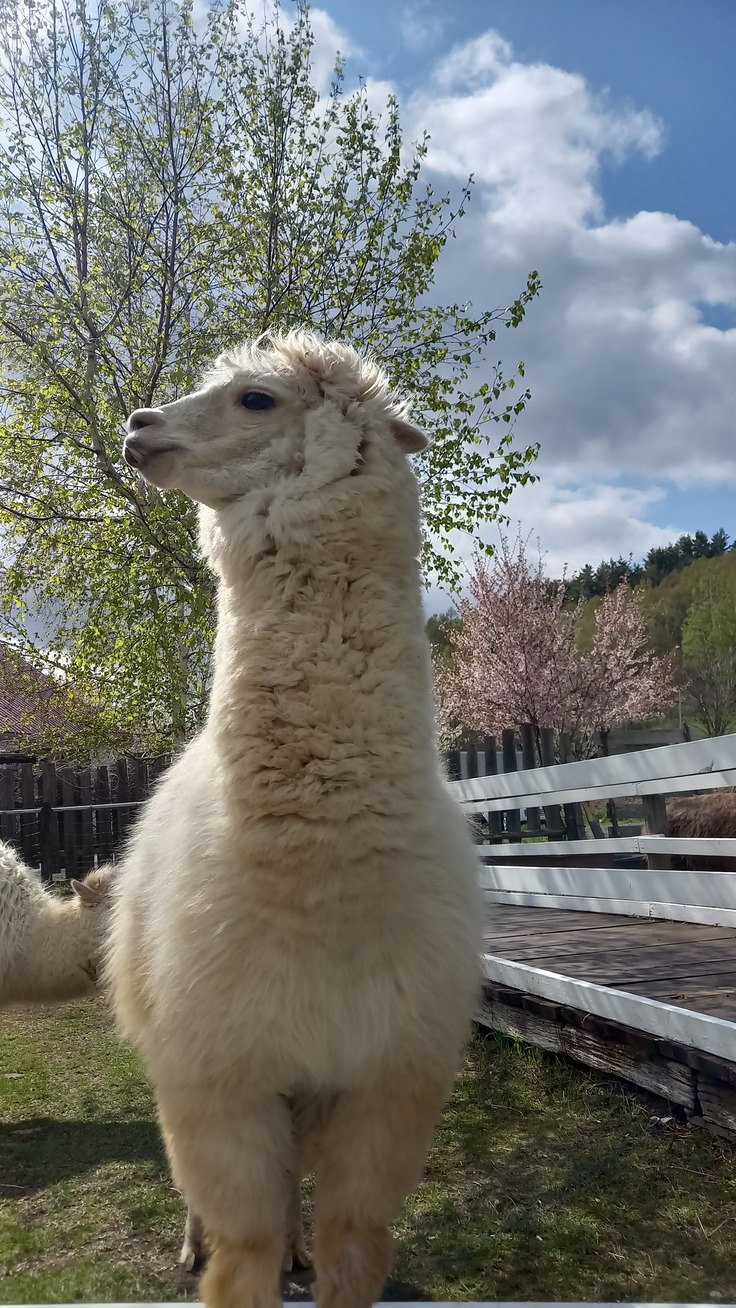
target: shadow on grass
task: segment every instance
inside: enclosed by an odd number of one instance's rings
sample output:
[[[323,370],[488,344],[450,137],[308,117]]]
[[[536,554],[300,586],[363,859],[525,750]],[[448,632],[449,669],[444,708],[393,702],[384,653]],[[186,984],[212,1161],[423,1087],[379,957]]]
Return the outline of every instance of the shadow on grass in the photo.
[[[22,1120],[0,1127],[0,1195],[19,1198],[30,1195],[50,1185],[76,1177],[107,1163],[143,1163],[151,1177],[165,1179],[168,1175],[167,1163],[157,1125],[149,1120],[95,1121],[37,1118]]]

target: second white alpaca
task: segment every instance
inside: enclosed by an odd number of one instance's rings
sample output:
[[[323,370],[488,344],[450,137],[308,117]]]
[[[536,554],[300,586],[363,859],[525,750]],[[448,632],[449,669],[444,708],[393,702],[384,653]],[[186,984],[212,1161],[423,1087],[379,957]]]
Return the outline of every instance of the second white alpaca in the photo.
[[[109,892],[114,869],[107,867],[91,873],[82,881],[72,881],[74,897],[62,898],[44,889],[38,875],[25,865],[11,846],[0,842],[0,1004],[57,1002],[87,994],[94,989],[100,968],[109,915]]]

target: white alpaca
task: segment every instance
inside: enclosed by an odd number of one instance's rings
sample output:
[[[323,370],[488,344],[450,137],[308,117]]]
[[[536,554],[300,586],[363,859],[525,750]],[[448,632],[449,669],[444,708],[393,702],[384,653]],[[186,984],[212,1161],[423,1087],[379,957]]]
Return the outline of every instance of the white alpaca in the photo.
[[[421,604],[418,488],[405,454],[425,448],[425,436],[407,422],[378,368],[347,347],[295,333],[221,358],[199,392],[129,418],[125,458],[155,486],[179,489],[200,503],[201,544],[221,583],[214,682],[207,725],[165,776],[145,811],[124,861],[113,917],[109,969],[120,1026],[140,1047],[155,1090],[174,1176],[204,1224],[213,1253],[201,1286],[208,1308],[276,1308],[294,1177],[316,1169],[315,1256],[319,1308],[365,1308],[378,1299],[391,1263],[390,1224],[421,1174],[433,1129],[454,1077],[480,979],[481,910],[476,858],[464,819],[443,780],[435,750],[430,665]]]
[[[91,873],[82,882],[72,881],[75,897],[62,899],[44,889],[38,876],[19,859],[12,847],[0,842],[0,1005],[15,1003],[45,1003],[65,1000],[86,994],[94,989],[101,962],[109,910],[109,890],[113,869],[108,867]]]

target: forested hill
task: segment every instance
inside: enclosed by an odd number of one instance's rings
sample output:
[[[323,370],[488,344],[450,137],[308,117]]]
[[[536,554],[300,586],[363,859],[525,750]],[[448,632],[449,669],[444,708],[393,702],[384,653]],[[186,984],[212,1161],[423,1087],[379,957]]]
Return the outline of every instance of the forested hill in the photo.
[[[567,602],[603,595],[626,580],[635,587],[645,583],[656,588],[667,578],[681,571],[698,560],[717,558],[736,550],[736,542],[730,545],[728,535],[722,528],[709,537],[703,530],[690,535],[683,535],[668,545],[652,548],[641,563],[621,557],[602,562],[595,568],[589,563],[567,580]]]

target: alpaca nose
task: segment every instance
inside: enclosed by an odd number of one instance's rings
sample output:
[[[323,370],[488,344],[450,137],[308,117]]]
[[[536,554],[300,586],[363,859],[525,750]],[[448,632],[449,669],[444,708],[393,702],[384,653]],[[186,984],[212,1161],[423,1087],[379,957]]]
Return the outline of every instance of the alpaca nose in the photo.
[[[132,434],[146,427],[150,427],[158,425],[164,421],[162,410],[150,408],[141,408],[134,411],[127,419],[126,427],[129,434]]]
[[[149,454],[162,451],[161,439],[166,420],[160,409],[141,408],[134,411],[129,417],[126,424],[127,432],[123,446],[123,456],[127,464],[134,468],[140,468]]]

